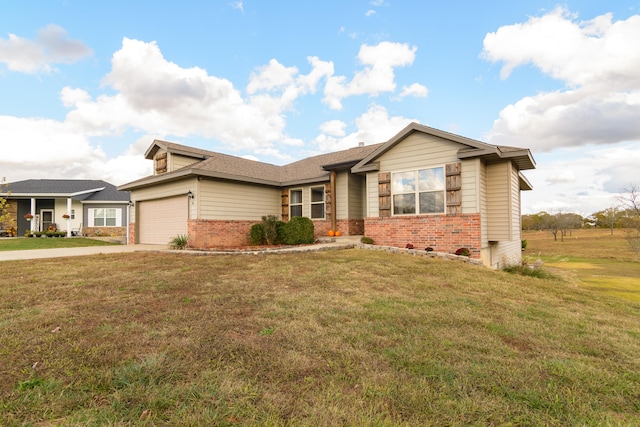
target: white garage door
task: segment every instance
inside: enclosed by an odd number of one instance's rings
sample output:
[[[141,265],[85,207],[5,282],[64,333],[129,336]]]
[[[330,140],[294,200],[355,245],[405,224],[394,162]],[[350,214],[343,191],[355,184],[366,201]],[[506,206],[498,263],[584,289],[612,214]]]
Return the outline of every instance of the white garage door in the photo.
[[[187,235],[188,201],[187,196],[179,196],[168,198],[139,202],[138,218],[137,221],[139,229],[139,242],[143,244],[168,244],[169,240],[179,235]]]

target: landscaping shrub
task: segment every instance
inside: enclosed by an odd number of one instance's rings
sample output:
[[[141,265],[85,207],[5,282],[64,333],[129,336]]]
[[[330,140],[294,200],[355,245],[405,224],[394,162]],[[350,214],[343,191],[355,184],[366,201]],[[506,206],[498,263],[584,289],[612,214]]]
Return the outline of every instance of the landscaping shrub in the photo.
[[[262,223],[257,223],[251,226],[250,233],[250,245],[263,245],[266,241],[265,231],[264,227]]]
[[[369,237],[363,236],[361,239],[361,243],[366,244],[374,244],[374,240],[373,239]]]
[[[187,248],[188,246],[188,235],[178,235],[170,240],[169,244],[169,248],[172,249],[182,250]]]
[[[470,250],[467,248],[460,248],[455,251],[455,255],[460,256],[470,256]]]
[[[264,234],[264,239],[268,245],[273,245],[279,242],[278,228],[278,224],[279,220],[275,215],[268,215],[262,217],[262,226]]]
[[[313,243],[315,239],[314,234],[314,226],[312,220],[306,217],[293,217],[287,222],[283,228],[284,229],[283,238],[284,243],[293,245],[300,244],[308,244]]]

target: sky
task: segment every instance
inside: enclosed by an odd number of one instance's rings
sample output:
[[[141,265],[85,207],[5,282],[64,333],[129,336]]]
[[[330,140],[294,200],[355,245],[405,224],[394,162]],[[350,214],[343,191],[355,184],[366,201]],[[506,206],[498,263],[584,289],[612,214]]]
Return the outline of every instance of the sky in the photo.
[[[357,1],[169,0],[89,2],[82,0],[4,1],[0,15],[0,176],[12,182],[28,179],[102,179],[118,185],[152,174],[151,162],[143,158],[147,148],[158,139],[280,165],[312,155],[386,141],[412,121],[491,144],[530,148],[538,169],[524,172],[535,190],[523,192],[522,213],[575,212],[585,216],[616,205],[616,197],[633,183],[640,183],[640,0],[593,1],[493,1],[369,0]]]

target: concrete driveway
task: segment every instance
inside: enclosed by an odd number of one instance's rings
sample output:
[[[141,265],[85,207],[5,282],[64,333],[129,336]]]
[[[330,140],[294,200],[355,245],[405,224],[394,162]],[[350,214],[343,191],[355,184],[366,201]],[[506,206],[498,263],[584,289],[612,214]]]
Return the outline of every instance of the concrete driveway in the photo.
[[[166,245],[157,245],[138,244],[134,245],[95,246],[71,248],[39,249],[14,251],[0,251],[0,261],[37,259],[78,256],[100,254],[120,253],[142,251],[161,251],[169,249]]]

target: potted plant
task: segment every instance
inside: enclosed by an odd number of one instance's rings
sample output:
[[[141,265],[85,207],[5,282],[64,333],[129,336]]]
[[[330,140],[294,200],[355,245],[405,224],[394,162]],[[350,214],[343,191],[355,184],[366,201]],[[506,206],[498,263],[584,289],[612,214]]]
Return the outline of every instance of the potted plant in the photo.
[[[27,221],[31,221],[31,220],[33,217],[34,216],[30,213],[28,213],[24,215],[24,217]]]

